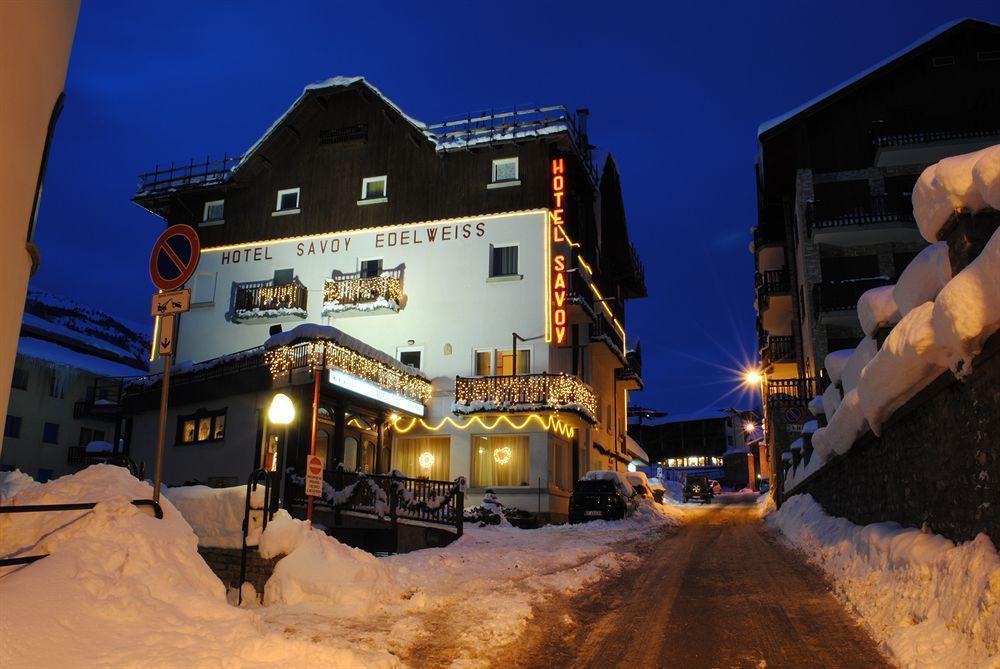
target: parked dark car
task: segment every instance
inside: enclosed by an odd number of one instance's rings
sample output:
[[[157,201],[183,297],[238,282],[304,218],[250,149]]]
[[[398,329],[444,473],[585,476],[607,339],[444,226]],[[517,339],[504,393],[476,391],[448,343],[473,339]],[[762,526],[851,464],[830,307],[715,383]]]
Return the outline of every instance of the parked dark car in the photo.
[[[579,523],[597,519],[610,520],[624,519],[628,514],[631,502],[619,483],[613,480],[585,480],[577,481],[569,502],[569,523]]]
[[[697,499],[709,504],[714,496],[713,488],[710,483],[708,477],[704,476],[688,476],[683,491],[684,499],[685,503],[692,499]]]

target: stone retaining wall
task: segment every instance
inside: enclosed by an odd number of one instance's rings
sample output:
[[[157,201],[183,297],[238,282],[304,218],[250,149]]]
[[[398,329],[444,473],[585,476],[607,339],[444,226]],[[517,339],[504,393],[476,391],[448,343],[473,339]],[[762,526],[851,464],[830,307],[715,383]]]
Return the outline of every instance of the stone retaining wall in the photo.
[[[241,566],[241,549],[234,549],[216,548],[199,546],[198,551],[211,569],[230,589],[238,586]],[[247,553],[246,580],[252,584],[259,594],[263,593],[265,584],[272,574],[276,563],[281,558],[267,559],[262,559],[256,549],[252,548]]]

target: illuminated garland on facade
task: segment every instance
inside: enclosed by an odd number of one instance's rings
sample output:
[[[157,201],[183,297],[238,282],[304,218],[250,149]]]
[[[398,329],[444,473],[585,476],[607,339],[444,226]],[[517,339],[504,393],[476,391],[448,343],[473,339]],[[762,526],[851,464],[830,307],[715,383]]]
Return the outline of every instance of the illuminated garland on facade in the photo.
[[[596,423],[597,401],[594,391],[578,377],[566,373],[552,374],[547,373],[512,376],[456,377],[455,405],[476,409],[474,405],[482,404],[482,411],[511,409],[521,405],[540,409],[545,408],[571,410],[578,407],[588,420]]]
[[[272,286],[263,286],[252,290],[257,294],[254,297],[254,305],[257,309],[264,310],[280,309],[300,307],[299,300],[301,287],[297,284],[283,284]]]
[[[425,404],[431,397],[431,383],[425,379],[398,369],[383,362],[363,355],[331,341],[323,340],[314,340],[293,345],[281,346],[265,351],[265,361],[273,378],[277,379],[288,375],[293,368],[307,367],[310,372],[327,369],[337,369],[379,386],[389,391]]]
[[[535,412],[522,416],[519,421],[504,415],[497,416],[492,422],[488,423],[478,416],[472,416],[462,424],[450,417],[444,417],[436,425],[432,425],[420,418],[414,418],[404,419],[398,416],[391,417],[392,428],[400,435],[406,434],[418,427],[429,432],[437,432],[448,426],[456,429],[465,430],[478,425],[480,429],[491,431],[503,424],[515,430],[522,430],[531,423],[536,423],[543,429],[571,439],[576,431],[573,427],[565,423],[556,416],[543,417]]]
[[[381,276],[363,278],[359,277],[347,279],[327,279],[324,285],[323,298],[324,303],[354,304],[373,301],[379,298],[390,300],[398,304],[402,301],[403,293],[403,284],[401,278],[383,275]]]

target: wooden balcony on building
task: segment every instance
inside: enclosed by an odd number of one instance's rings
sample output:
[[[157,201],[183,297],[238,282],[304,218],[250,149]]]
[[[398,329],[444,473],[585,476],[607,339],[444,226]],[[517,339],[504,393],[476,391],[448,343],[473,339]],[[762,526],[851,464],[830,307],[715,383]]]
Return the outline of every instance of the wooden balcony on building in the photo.
[[[591,424],[597,423],[597,399],[593,389],[576,376],[562,373],[538,373],[500,376],[466,377],[456,377],[454,413],[459,414],[486,413],[519,413],[545,411],[557,411],[575,414]]]
[[[232,318],[233,322],[285,322],[291,320],[307,318],[307,288],[296,280],[290,283],[276,284],[271,280],[239,284],[236,289]]]
[[[627,364],[615,370],[615,379],[623,383],[626,390],[642,390],[644,386],[642,379],[642,358],[640,345],[637,343],[635,349],[626,352],[626,356]]]
[[[768,408],[803,407],[814,397],[822,392],[820,379],[809,377],[804,378],[770,379],[765,383],[765,395]]]
[[[814,242],[842,246],[867,245],[875,243],[917,241],[921,238],[913,216],[911,200],[909,194],[894,193],[881,195],[873,195],[866,198],[847,198],[843,200],[813,201],[806,203],[806,221],[810,237]]]
[[[791,286],[788,269],[782,268],[780,269],[774,269],[756,273],[755,280],[758,304],[758,308],[762,310],[767,307],[770,299],[775,296],[786,295],[790,295],[791,291]]]
[[[403,306],[404,300],[403,267],[385,270],[374,276],[369,276],[361,272],[338,274],[324,283],[322,315],[327,316],[349,312],[397,311]]]
[[[73,413],[75,419],[115,420],[121,416],[124,386],[126,381],[126,377],[97,377],[87,392],[86,399],[75,402]]]
[[[873,288],[887,285],[891,282],[886,276],[823,282],[813,285],[814,304],[819,314],[819,320],[824,323],[845,321],[855,322],[857,318],[856,313],[857,304],[862,294]]]
[[[780,336],[768,335],[762,338],[760,355],[762,362],[766,367],[780,362],[789,362],[795,359],[795,350],[794,337],[790,335]]]

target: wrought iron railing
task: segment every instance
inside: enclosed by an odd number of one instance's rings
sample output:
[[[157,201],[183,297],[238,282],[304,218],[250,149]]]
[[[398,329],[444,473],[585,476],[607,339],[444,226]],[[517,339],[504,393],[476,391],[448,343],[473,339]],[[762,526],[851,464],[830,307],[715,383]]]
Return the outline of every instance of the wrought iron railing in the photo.
[[[195,187],[209,186],[224,182],[240,161],[241,157],[230,157],[225,153],[222,159],[214,160],[206,157],[205,161],[196,163],[192,158],[187,165],[171,163],[169,167],[157,165],[153,171],[139,175],[138,196],[152,195]]]
[[[303,318],[307,317],[307,300],[308,292],[305,286],[297,281],[285,284],[274,284],[272,280],[239,284],[236,289],[233,314],[235,320],[245,320],[257,318],[270,318],[288,316]]]
[[[368,305],[376,305],[392,309],[398,309],[403,299],[403,271],[402,267],[383,271],[375,276],[367,276],[360,272],[337,275],[325,281],[323,296],[323,313],[343,311]]]
[[[787,267],[775,270],[766,270],[755,274],[755,281],[757,293],[758,308],[762,309],[766,307],[771,296],[791,293],[791,285]]]
[[[454,409],[456,413],[469,413],[494,411],[507,412],[554,410],[574,412],[592,423],[596,423],[597,409],[597,399],[593,389],[576,376],[560,373],[538,373],[519,375],[471,377],[456,377]]]
[[[813,377],[805,378],[775,379],[768,379],[765,384],[765,396],[769,407],[781,407],[802,406],[810,401],[814,397],[821,393],[821,380]]]
[[[862,294],[872,288],[888,285],[891,281],[886,276],[838,281],[827,281],[814,285],[814,301],[820,312],[846,311],[855,309]]]
[[[761,355],[765,362],[772,363],[788,361],[794,358],[795,350],[793,336],[767,336]]]
[[[899,222],[914,225],[912,202],[908,195],[899,193],[872,196],[863,201],[853,203],[838,201],[828,202],[817,200],[806,203],[806,213],[808,225],[812,231],[840,227],[892,222]]]

